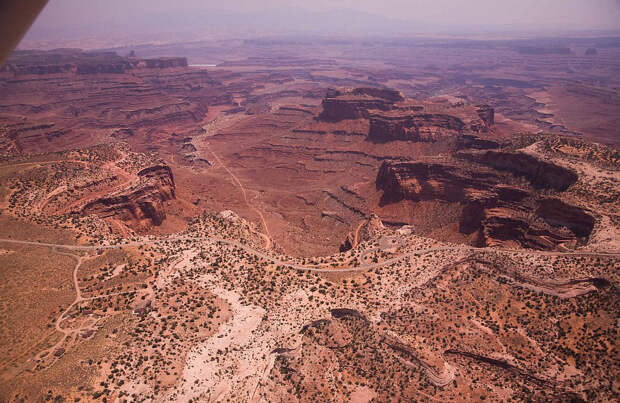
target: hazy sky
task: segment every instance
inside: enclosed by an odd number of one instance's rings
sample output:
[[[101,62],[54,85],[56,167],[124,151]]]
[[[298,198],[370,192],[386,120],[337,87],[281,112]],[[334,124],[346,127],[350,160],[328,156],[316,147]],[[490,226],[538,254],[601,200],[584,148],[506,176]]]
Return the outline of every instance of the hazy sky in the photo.
[[[514,31],[541,31],[620,30],[620,0],[216,0],[51,0],[29,33],[28,38],[45,39],[59,39],[63,37],[128,35],[143,33],[200,31],[275,33],[292,32],[370,34],[382,33],[393,34],[436,32],[453,32],[490,29],[504,29]]]

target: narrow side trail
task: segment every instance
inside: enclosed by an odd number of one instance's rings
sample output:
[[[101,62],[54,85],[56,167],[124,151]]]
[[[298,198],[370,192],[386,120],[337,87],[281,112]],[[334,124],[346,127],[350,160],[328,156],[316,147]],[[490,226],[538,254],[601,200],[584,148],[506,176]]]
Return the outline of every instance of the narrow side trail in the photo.
[[[258,257],[269,261],[273,264],[296,270],[330,273],[354,272],[374,269],[394,264],[403,259],[417,255],[443,251],[464,251],[494,253],[509,253],[526,254],[542,256],[584,256],[620,259],[620,252],[600,252],[578,251],[570,252],[504,249],[489,247],[476,247],[465,245],[444,245],[412,250],[376,263],[365,263],[358,266],[333,268],[324,268],[313,266],[295,264],[264,253],[243,243],[218,237],[205,237],[179,236],[175,237],[145,240],[112,245],[108,244],[96,245],[69,245],[0,238],[0,242],[28,245],[63,248],[71,250],[81,250],[85,251],[94,250],[119,249],[120,248],[155,244],[159,242],[190,241],[197,241],[221,243],[244,250]],[[384,250],[387,246],[381,246],[364,251],[368,253]]]
[[[35,358],[35,360],[41,360],[47,357],[54,357],[54,354],[75,331],[72,329],[65,329],[61,327],[61,324],[64,320],[66,316],[75,305],[82,301],[81,291],[79,287],[78,274],[78,270],[82,263],[82,257],[76,254],[66,252],[62,252],[57,249],[60,246],[52,246],[52,251],[57,254],[72,257],[76,262],[72,274],[73,283],[76,295],[74,300],[58,317],[55,322],[55,329],[62,334],[62,338],[54,345],[40,352]],[[55,357],[51,364],[55,361]]]
[[[71,345],[79,336],[81,332],[91,330],[96,330],[95,326],[101,318],[92,319],[81,324],[77,327],[73,328],[65,328],[61,326],[62,322],[66,320],[70,311],[79,303],[85,301],[90,301],[120,295],[136,293],[138,291],[131,291],[105,294],[89,297],[83,297],[78,278],[78,273],[83,261],[83,257],[76,254],[57,250],[59,247],[66,248],[62,245],[54,245],[50,247],[54,253],[73,258],[76,262],[72,273],[72,277],[75,294],[75,298],[71,304],[59,315],[54,324],[56,331],[62,334],[61,339],[52,346],[40,352],[34,357],[35,361],[42,361],[51,356],[52,360],[48,366],[53,365],[59,357],[55,354],[68,339]]]
[[[199,148],[203,146],[226,171],[233,180],[233,181],[240,189],[244,199],[245,204],[252,210],[256,212],[260,218],[262,225],[264,229],[264,233],[259,234],[264,238],[265,244],[265,249],[269,250],[273,246],[269,229],[262,211],[253,205],[250,201],[247,195],[246,189],[238,178],[227,166],[217,154],[213,150],[210,146],[208,140],[217,133],[217,131],[223,128],[229,127],[240,119],[237,115],[225,116],[223,117],[219,114],[204,125],[203,128],[206,132],[205,136],[201,136],[200,144],[194,144]]]
[[[257,213],[260,218],[265,232],[260,234],[264,238],[265,242],[265,249],[270,250],[272,246],[271,236],[265,219],[263,214],[261,210],[257,208],[252,204],[248,198],[247,193],[245,188],[241,182],[238,178],[223,162],[219,157],[211,148],[207,142],[205,142],[204,145],[207,150],[212,154],[215,160],[223,167],[240,189],[244,199],[244,201],[248,207]]]
[[[70,311],[80,302],[112,297],[118,295],[141,293],[137,290],[83,297],[80,287],[78,275],[84,257],[68,251],[86,251],[116,249],[126,247],[155,244],[159,242],[190,241],[196,241],[220,243],[244,250],[249,253],[283,267],[291,270],[326,273],[360,272],[379,268],[395,264],[404,259],[411,256],[443,251],[466,251],[474,253],[520,253],[547,256],[592,256],[616,259],[620,257],[620,253],[604,253],[581,251],[570,252],[518,250],[487,248],[478,248],[464,245],[436,246],[413,250],[376,263],[364,263],[358,266],[335,268],[328,268],[295,264],[270,255],[240,242],[216,237],[204,237],[179,236],[157,239],[150,239],[113,245],[106,244],[96,245],[69,245],[10,239],[0,239],[0,242],[15,244],[50,247],[54,253],[71,257],[76,261],[72,274],[73,283],[75,291],[75,299],[58,317],[55,322],[55,330],[63,335],[57,343],[37,354],[34,358],[40,365],[42,361],[52,358],[47,367],[53,365],[63,353],[56,355],[63,345],[69,346],[78,339],[81,333],[88,330],[96,330],[96,324],[106,317],[89,318],[73,328],[63,327],[62,323],[69,318]],[[565,298],[593,291],[592,287],[587,282],[593,279],[565,279],[559,282],[539,284],[530,284],[525,281],[518,281],[522,285],[536,287],[544,291],[553,293],[555,288],[559,287],[555,294]],[[368,251],[380,251],[391,245],[381,245],[386,242],[380,242],[378,247],[374,248]]]
[[[355,231],[355,233],[352,248],[358,247],[357,246],[359,242],[359,232],[361,228],[365,222],[365,220],[362,220],[357,227]]]

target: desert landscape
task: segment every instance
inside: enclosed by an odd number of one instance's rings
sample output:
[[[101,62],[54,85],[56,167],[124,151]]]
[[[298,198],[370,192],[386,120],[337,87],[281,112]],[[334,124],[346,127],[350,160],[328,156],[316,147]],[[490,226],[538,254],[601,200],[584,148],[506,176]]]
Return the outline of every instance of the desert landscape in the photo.
[[[328,39],[323,37],[232,39],[100,49],[16,50],[0,69],[0,313],[0,401],[235,402],[292,401],[358,402],[419,401],[617,401],[620,395],[618,340],[620,259],[620,38],[584,36],[546,39]]]

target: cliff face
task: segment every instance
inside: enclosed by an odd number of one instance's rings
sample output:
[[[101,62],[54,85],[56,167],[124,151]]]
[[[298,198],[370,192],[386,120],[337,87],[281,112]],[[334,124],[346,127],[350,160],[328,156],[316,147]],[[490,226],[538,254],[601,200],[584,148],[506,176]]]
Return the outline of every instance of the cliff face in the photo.
[[[556,198],[540,197],[534,193],[502,184],[501,176],[488,172],[474,172],[447,163],[409,162],[385,161],[380,168],[376,180],[376,188],[384,191],[380,204],[394,203],[403,200],[410,200],[414,202],[436,200],[448,203],[458,203],[462,208],[458,224],[459,232],[468,235],[477,233],[477,246],[516,244],[524,247],[553,250],[563,245],[571,245],[586,242],[594,227],[594,218],[580,207],[570,205]]]
[[[399,91],[390,89],[375,88],[369,87],[361,87],[353,90],[351,94],[358,95],[365,95],[376,98],[380,98],[388,101],[394,103],[404,101],[405,98],[403,96]]]
[[[320,120],[326,121],[335,122],[347,119],[352,119],[367,118],[369,114],[368,111],[373,109],[384,110],[388,110],[392,108],[392,103],[388,101],[380,99],[360,99],[348,98],[350,99],[344,98],[327,98],[322,101],[323,110],[319,117]]]
[[[134,226],[141,226],[145,224],[160,225],[166,217],[163,202],[175,198],[175,185],[171,169],[165,165],[157,165],[142,170],[138,174],[138,181],[128,189],[109,196],[97,199],[84,206],[82,210],[83,214],[96,214],[102,218],[111,217],[118,218]]]
[[[410,99],[405,99],[400,92],[381,88],[358,88],[350,90],[329,89],[322,103],[323,110],[317,118],[322,121],[335,122],[350,119],[368,119],[369,123],[368,140],[377,143],[385,143],[395,141],[422,142],[435,142],[442,138],[458,138],[464,135],[475,133],[488,132],[494,124],[494,109],[487,105],[473,107],[460,102],[453,104],[442,102],[420,102]],[[483,149],[496,147],[487,140],[477,142],[461,142],[459,148],[466,148],[468,143]]]
[[[495,141],[486,139],[482,139],[474,135],[465,134],[458,137],[457,142],[457,150],[468,149],[474,149],[478,150],[495,149],[500,148],[501,144]]]
[[[468,153],[459,153],[458,156],[462,158],[492,167],[496,169],[509,172],[515,175],[526,177],[536,188],[545,188],[560,191],[566,190],[569,186],[576,182],[578,178],[577,174],[572,170],[550,163],[540,160],[532,156],[522,153],[516,153],[500,151],[488,151],[479,153],[472,152]]]
[[[488,105],[482,105],[478,107],[477,111],[478,115],[482,120],[487,128],[489,128],[494,125],[494,108]]]
[[[380,110],[385,111],[393,109],[395,103],[404,100],[400,92],[388,89],[372,88],[358,88],[344,92],[333,89],[329,89],[322,103],[323,110],[319,117],[320,120],[333,122],[349,119],[368,118],[370,110]]]
[[[452,202],[462,202],[466,199],[465,190],[468,189],[483,191],[487,190],[493,185],[489,182],[481,180],[475,180],[462,175],[457,167],[436,163],[419,162],[413,161],[407,162],[384,161],[379,170],[376,179],[376,188],[384,191],[381,201],[383,205],[404,200],[420,201],[437,199]]]
[[[537,215],[544,218],[547,223],[553,226],[568,228],[579,237],[585,237],[589,236],[593,229],[595,223],[593,217],[586,213],[580,208],[568,204],[557,198],[544,198],[538,200],[537,211]]]
[[[440,131],[457,133],[464,129],[465,125],[463,121],[457,117],[444,114],[410,114],[412,115],[396,116],[374,115],[370,117],[370,126],[368,139],[374,142],[386,142],[398,140],[407,141],[433,141],[437,140]]]

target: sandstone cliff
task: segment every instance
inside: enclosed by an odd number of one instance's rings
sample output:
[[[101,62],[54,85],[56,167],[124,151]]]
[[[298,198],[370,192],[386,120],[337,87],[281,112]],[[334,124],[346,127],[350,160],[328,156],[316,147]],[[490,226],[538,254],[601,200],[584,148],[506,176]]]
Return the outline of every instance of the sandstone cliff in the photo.
[[[459,153],[458,156],[462,158],[492,167],[499,170],[506,171],[518,176],[526,177],[535,187],[553,189],[559,191],[565,190],[577,181],[578,177],[574,171],[539,159],[530,155],[518,152],[492,151],[486,151],[484,152],[468,152]]]
[[[494,117],[495,117],[495,113],[494,108],[488,105],[480,105],[477,110],[477,112],[479,116],[482,120],[487,128],[493,126],[495,122]]]
[[[163,202],[175,198],[175,185],[171,169],[165,165],[157,165],[141,170],[138,174],[138,181],[128,188],[106,197],[99,198],[86,204],[82,210],[83,214],[95,214],[103,218],[110,217],[117,218],[134,225],[141,226],[145,224],[160,225],[166,217]]]
[[[559,247],[567,247],[586,242],[594,227],[594,218],[582,208],[570,205],[556,198],[542,197],[535,192],[506,185],[500,173],[495,174],[491,171],[478,172],[445,162],[431,162],[417,161],[405,162],[385,161],[380,168],[376,180],[376,187],[384,192],[380,201],[382,205],[408,200],[416,202],[437,200],[442,202],[461,205],[461,213],[458,223],[459,231],[463,234],[470,235],[476,233],[476,246],[505,245],[516,245],[537,249],[555,249]]]
[[[407,141],[433,141],[437,140],[441,133],[451,132],[455,134],[461,131],[465,126],[464,122],[457,117],[444,114],[412,114],[384,115],[375,114],[370,117],[370,126],[368,139],[378,143],[398,140]]]
[[[386,111],[394,108],[394,103],[403,100],[402,96],[399,92],[387,89],[371,88],[358,88],[350,91],[343,92],[333,89],[329,89],[322,103],[323,110],[319,116],[319,120],[334,122],[349,119],[368,118],[370,110],[381,110]]]

